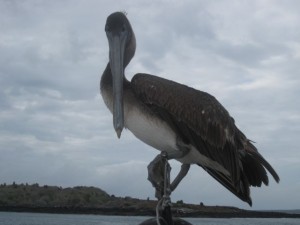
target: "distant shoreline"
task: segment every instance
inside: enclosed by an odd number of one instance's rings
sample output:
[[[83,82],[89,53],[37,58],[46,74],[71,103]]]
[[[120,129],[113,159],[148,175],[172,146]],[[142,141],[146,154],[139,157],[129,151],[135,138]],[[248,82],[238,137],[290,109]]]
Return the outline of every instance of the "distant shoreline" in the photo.
[[[138,209],[133,207],[123,208],[116,208],[118,207],[109,208],[105,207],[101,208],[73,207],[40,207],[0,206],[0,211],[5,212],[22,212],[39,213],[62,214],[86,214],[97,215],[120,216],[155,216],[155,209]],[[200,210],[195,210],[188,212],[184,212],[184,209],[179,208],[175,207],[177,208],[173,208],[173,216],[176,217],[206,218],[300,218],[300,214],[293,214],[281,212],[265,211],[261,211],[243,210],[239,209],[234,212],[227,211],[222,212],[222,206],[218,211]],[[227,207],[224,207],[225,210]]]
[[[67,214],[86,214],[132,216],[155,216],[155,209],[157,204],[157,200],[144,199],[140,199],[129,197],[117,197],[109,194],[97,187],[88,187],[80,186],[69,188],[65,188],[45,185],[40,187],[38,184],[18,184],[14,183],[10,185],[4,184],[0,184],[0,211],[9,212],[23,212],[44,213]],[[201,202],[199,205],[185,203],[182,200],[172,203],[172,213],[174,217],[214,218],[300,218],[300,213],[297,211],[294,213],[274,211],[258,211],[246,210],[228,206],[208,206]]]

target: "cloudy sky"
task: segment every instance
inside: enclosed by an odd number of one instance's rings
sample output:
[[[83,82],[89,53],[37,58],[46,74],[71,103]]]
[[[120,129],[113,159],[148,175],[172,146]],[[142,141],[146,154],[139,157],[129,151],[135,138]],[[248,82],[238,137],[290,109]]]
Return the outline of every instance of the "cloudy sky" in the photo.
[[[299,149],[300,119],[300,1],[269,1],[265,0],[225,1],[161,1],[61,0],[46,1],[40,0],[0,0],[0,183],[24,182],[63,186],[89,185],[100,187],[112,195],[154,199],[154,191],[147,179],[147,165],[159,152],[137,140],[129,131],[123,131],[122,138],[118,140],[112,125],[112,117],[103,102],[99,90],[99,80],[108,60],[108,46],[104,30],[106,16],[115,11],[126,11],[137,37],[137,49],[135,57],[126,70],[126,75],[129,79],[137,72],[156,74],[213,94],[228,110],[235,119],[237,125],[256,145],[262,154],[276,169],[282,181],[277,185],[272,179],[269,187],[252,188],[253,209],[300,209],[300,153]],[[187,176],[172,195],[172,200],[211,205],[230,205],[249,209],[248,205],[238,199],[197,166],[193,166]],[[180,164],[172,161],[173,173],[177,172]]]

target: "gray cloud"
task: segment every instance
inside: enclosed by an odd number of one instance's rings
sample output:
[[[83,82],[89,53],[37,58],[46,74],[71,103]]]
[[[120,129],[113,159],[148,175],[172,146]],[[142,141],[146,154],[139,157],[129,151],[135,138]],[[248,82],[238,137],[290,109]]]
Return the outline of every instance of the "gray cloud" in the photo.
[[[147,179],[146,166],[158,152],[143,144],[127,131],[123,132],[122,138],[118,140],[112,127],[112,119],[99,94],[99,81],[108,59],[108,48],[104,30],[105,18],[113,11],[126,10],[137,37],[136,56],[126,70],[129,78],[139,71],[154,74],[183,83],[208,92],[216,96],[235,118],[237,124],[256,144],[260,151],[278,171],[283,181],[278,185],[271,181],[271,187],[252,189],[254,208],[300,208],[295,196],[300,188],[299,172],[300,158],[297,141],[300,131],[299,103],[299,60],[300,56],[299,33],[299,15],[296,5],[299,1],[252,1],[234,2],[188,1],[183,3],[174,1],[121,1],[117,4],[110,1],[26,1],[0,1],[0,153],[0,182],[34,182],[64,186],[75,185],[97,185],[111,194],[144,198],[154,196],[154,191]],[[196,203],[234,205],[243,208],[247,207],[199,168],[195,165],[173,195],[173,199]],[[179,168],[179,163],[172,163],[174,174]]]

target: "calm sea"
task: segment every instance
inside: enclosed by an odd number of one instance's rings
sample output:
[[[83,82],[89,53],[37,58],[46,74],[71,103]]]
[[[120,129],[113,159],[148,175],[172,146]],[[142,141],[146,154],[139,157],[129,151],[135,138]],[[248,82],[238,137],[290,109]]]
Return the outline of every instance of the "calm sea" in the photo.
[[[112,216],[90,215],[79,215],[57,214],[30,213],[22,213],[4,212],[0,212],[0,225],[137,225],[150,217],[138,217]],[[195,225],[300,225],[300,219],[277,219],[235,218],[230,219],[190,218],[185,218],[185,220]]]

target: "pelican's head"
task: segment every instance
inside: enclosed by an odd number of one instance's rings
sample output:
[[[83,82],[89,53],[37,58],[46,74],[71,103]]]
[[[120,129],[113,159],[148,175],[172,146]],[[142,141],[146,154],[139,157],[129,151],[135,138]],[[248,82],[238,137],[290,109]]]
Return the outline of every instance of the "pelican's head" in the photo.
[[[112,73],[113,85],[113,122],[114,128],[119,138],[124,127],[124,120],[123,97],[123,86],[124,70],[134,55],[136,46],[135,41],[135,36],[129,21],[124,13],[120,12],[116,12],[108,16],[105,27],[105,31],[108,39],[109,45],[109,56],[110,68]]]

